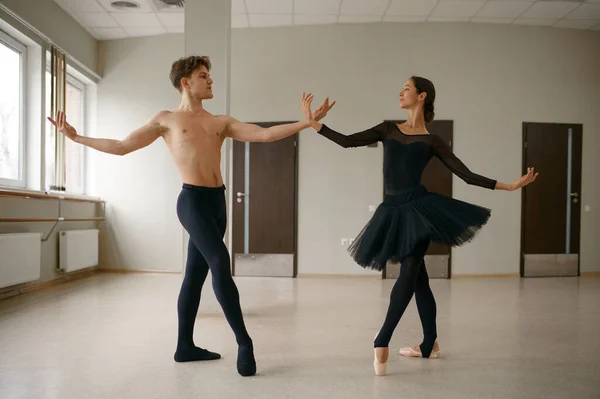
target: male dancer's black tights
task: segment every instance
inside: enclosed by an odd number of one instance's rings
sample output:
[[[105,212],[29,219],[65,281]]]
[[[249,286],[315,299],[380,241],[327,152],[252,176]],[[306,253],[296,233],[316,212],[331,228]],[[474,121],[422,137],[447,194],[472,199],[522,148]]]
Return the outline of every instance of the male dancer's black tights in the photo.
[[[238,346],[237,368],[240,375],[247,376],[255,374],[256,370],[252,341],[246,329],[241,310],[238,290],[232,278],[230,267],[230,255],[223,241],[226,225],[225,187],[212,188],[184,184],[177,202],[177,213],[180,221],[190,236],[185,274],[178,300],[178,341],[175,358],[177,362],[200,360],[211,360],[220,358],[219,354],[210,352],[195,346],[193,340],[193,330],[201,295],[201,291],[209,270],[211,271],[214,292],[234,333]]]
[[[391,337],[414,293],[424,335],[424,342],[420,345],[422,356],[428,358],[432,350],[437,337],[436,324],[436,303],[429,285],[429,281],[424,261],[424,257],[429,246],[429,241],[423,241],[418,244],[412,254],[403,260],[401,264],[399,276],[391,292],[390,303],[384,323],[374,343],[374,347],[388,347]]]

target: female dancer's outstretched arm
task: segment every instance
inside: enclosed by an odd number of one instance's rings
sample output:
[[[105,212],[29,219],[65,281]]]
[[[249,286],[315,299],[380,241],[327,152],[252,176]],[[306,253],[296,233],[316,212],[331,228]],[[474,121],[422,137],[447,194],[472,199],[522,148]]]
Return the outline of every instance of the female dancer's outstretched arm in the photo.
[[[325,100],[324,104],[313,113],[311,109],[312,97],[303,98],[303,108],[305,119],[318,133],[344,148],[348,148],[366,146],[381,140],[385,133],[385,122],[363,131],[349,135],[345,135],[335,131],[327,126],[318,122],[316,116],[325,117],[320,114],[325,113],[335,104],[335,100],[330,106],[328,96]]]
[[[490,179],[486,177],[471,172],[467,166],[453,153],[448,145],[440,137],[435,136],[432,146],[434,155],[439,158],[446,167],[468,184],[490,189],[510,191],[514,191],[527,185],[535,181],[538,175],[533,168],[528,168],[528,173],[523,176],[514,182],[509,184]]]

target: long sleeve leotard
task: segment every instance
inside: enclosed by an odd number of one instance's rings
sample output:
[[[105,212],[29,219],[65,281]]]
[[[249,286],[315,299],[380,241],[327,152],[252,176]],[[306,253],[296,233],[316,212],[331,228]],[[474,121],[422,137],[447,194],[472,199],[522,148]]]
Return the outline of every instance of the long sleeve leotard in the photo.
[[[349,135],[340,134],[324,124],[318,133],[341,146],[345,148],[365,146],[380,141],[384,144],[384,158],[383,165],[384,183],[387,191],[394,191],[406,189],[421,184],[421,176],[430,159],[435,156],[451,171],[468,184],[494,190],[497,182],[492,179],[473,173],[452,151],[446,142],[438,136],[433,134],[404,134],[395,123],[385,121],[367,130]]]

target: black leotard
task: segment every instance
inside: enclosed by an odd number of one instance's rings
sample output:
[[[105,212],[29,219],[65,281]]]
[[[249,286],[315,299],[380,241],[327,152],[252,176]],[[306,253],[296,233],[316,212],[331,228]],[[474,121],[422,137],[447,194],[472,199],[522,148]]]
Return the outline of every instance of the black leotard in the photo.
[[[491,179],[471,172],[468,168],[459,158],[454,155],[449,147],[442,138],[433,134],[404,134],[395,123],[385,121],[367,130],[349,135],[344,135],[335,131],[324,125],[318,133],[345,148],[365,146],[380,141],[384,144],[384,153],[383,170],[385,189],[389,193],[420,185],[422,173],[431,158],[436,155],[444,165],[468,184],[495,190],[496,180]]]

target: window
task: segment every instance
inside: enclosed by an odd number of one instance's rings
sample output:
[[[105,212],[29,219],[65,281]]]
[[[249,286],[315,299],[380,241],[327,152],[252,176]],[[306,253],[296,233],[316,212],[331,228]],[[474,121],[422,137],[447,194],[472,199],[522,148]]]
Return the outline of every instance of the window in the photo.
[[[55,186],[56,178],[56,173],[63,173],[64,179],[64,190],[70,193],[83,194],[85,190],[84,183],[84,147],[66,138],[65,142],[64,161],[60,162],[59,166],[57,169],[56,141],[54,135],[55,134],[53,126],[47,121],[46,132],[46,187],[50,188]],[[85,98],[86,100],[85,84],[80,81],[67,72],[67,77],[65,99],[66,104],[65,111],[68,123],[74,127],[79,135],[85,135]],[[51,73],[48,68],[46,72],[46,109],[49,117],[51,110]]]
[[[65,151],[66,191],[68,192],[82,194],[84,193],[84,146],[67,139]],[[85,135],[85,85],[68,74],[66,89],[66,113],[68,117],[68,121],[77,131],[81,135]]]
[[[55,133],[53,125],[46,119],[46,126],[45,130],[46,134],[45,155],[45,161],[46,179],[45,186],[47,190],[52,186],[56,180],[55,159],[56,159],[55,152]],[[51,74],[47,69],[45,80],[45,100],[46,104],[45,107],[47,116],[55,119],[55,115],[51,115]]]
[[[21,187],[25,187],[25,161],[24,157],[25,139],[24,119],[25,89],[24,85],[25,79],[26,47],[11,37],[0,31],[0,34],[0,84],[0,184]]]

